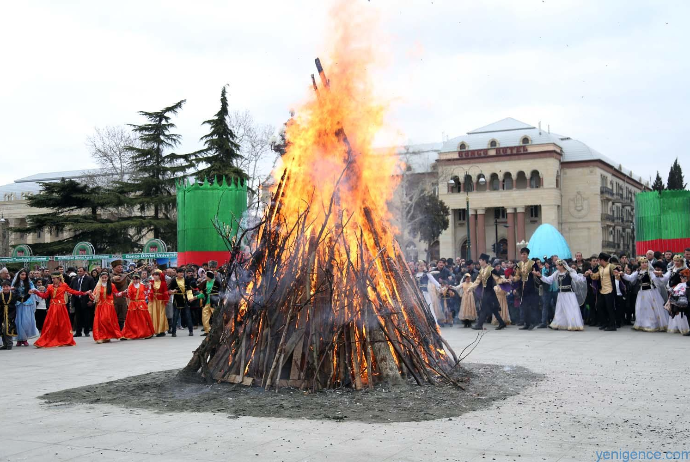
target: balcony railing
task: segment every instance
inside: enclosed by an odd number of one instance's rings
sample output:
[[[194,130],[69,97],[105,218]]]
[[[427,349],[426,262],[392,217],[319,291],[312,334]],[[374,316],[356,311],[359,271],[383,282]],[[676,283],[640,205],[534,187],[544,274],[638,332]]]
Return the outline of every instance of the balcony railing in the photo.
[[[614,241],[602,240],[602,248],[605,249],[615,249],[617,248],[617,244]]]
[[[602,196],[614,197],[614,193],[613,189],[610,188],[605,186],[601,186],[600,188],[600,192]]]
[[[613,195],[613,201],[617,203],[622,203],[624,200],[623,194],[618,193]]]
[[[601,221],[604,222],[613,222],[614,220],[614,216],[611,214],[602,213],[601,216]]]

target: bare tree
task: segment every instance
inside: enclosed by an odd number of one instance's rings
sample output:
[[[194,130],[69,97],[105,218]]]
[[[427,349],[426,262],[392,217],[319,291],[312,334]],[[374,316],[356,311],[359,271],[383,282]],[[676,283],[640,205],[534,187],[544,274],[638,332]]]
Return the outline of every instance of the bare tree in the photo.
[[[276,131],[272,125],[257,123],[249,111],[233,111],[229,116],[229,124],[236,136],[236,140],[240,146],[240,150],[243,158],[237,165],[248,174],[248,189],[252,191],[254,195],[258,197],[258,187],[268,179],[277,159],[277,155],[271,148],[271,139]]]
[[[433,160],[425,155],[428,151],[414,149],[408,145],[398,154],[401,160],[397,174],[400,180],[396,191],[390,204],[394,216],[399,220],[399,240],[404,247],[410,237],[410,230],[422,217],[415,213],[415,205],[425,194],[434,193],[432,182],[437,176],[433,170]]]
[[[132,152],[125,149],[128,146],[139,146],[139,139],[126,127],[118,126],[107,126],[102,128],[96,127],[95,132],[92,136],[87,137],[86,144],[92,157],[103,170],[97,174],[92,174],[90,180],[97,182],[105,176],[109,182],[114,181],[124,181],[131,169],[131,162]]]

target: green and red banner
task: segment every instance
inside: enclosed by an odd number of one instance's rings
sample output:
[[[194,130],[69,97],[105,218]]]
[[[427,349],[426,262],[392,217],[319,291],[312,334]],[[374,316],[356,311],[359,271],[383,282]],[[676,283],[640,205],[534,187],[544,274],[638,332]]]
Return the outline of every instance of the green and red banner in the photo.
[[[197,182],[190,183],[185,181],[177,185],[177,191],[178,265],[196,264],[200,265],[205,262],[216,261],[221,265],[227,262],[230,254],[223,239],[214,226],[214,222],[221,223],[225,228],[224,233],[231,236],[236,234],[243,216],[247,208],[247,184],[238,180],[226,183],[224,179],[219,182],[215,181],[211,184],[206,180],[201,184]]]
[[[644,255],[647,250],[659,251],[663,252],[669,250],[675,253],[683,253],[684,249],[690,247],[690,191],[680,190],[673,190],[660,192],[655,191],[638,193],[635,198],[635,227],[636,251],[638,255]]]

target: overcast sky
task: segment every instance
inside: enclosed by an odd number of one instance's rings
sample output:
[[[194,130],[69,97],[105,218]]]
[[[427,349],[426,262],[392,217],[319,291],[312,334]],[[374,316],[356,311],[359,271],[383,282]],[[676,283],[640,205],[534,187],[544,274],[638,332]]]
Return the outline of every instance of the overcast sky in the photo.
[[[388,58],[377,68],[376,83],[382,96],[391,102],[387,129],[379,143],[442,141],[508,116],[521,120],[580,140],[647,179],[659,169],[665,181],[671,163],[677,156],[690,178],[690,153],[685,144],[690,125],[687,107],[690,102],[690,2],[610,0],[403,1],[353,0],[365,15],[378,15],[376,47]],[[325,56],[330,1],[97,1],[33,1],[3,2],[0,36],[3,45],[0,78],[0,185],[34,173],[93,167],[84,142],[96,127],[141,122],[137,110],[154,111],[186,98],[187,102],[176,121],[183,140],[180,152],[196,150],[204,130],[199,124],[217,111],[220,88],[228,83],[232,109],[249,109],[258,121],[279,126],[308,94],[314,56]]]

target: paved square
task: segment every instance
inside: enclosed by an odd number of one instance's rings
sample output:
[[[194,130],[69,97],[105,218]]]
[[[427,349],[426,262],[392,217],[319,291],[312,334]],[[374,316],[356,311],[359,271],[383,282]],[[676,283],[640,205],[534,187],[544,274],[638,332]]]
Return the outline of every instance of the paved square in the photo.
[[[690,339],[676,334],[635,332],[627,328],[609,334],[589,327],[585,332],[520,331],[514,326],[499,332],[490,330],[467,361],[524,366],[546,375],[546,379],[517,395],[486,409],[448,420],[387,424],[251,418],[189,412],[156,413],[104,405],[46,406],[38,397],[43,393],[184,366],[201,338],[184,336],[97,345],[89,338],[77,338],[77,347],[49,349],[21,348],[0,352],[0,369],[2,376],[3,424],[0,428],[0,459],[15,461],[71,460],[178,461],[252,460],[263,461],[483,461],[597,461],[596,451],[617,450],[690,451],[690,392],[688,386]],[[442,329],[445,337],[458,352],[475,337],[473,331],[456,327]]]

